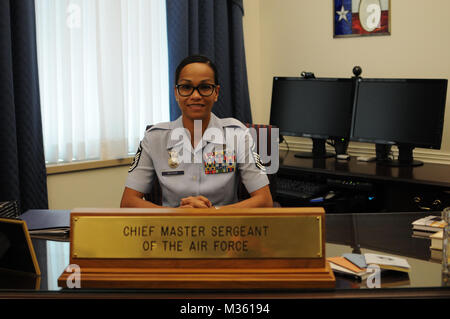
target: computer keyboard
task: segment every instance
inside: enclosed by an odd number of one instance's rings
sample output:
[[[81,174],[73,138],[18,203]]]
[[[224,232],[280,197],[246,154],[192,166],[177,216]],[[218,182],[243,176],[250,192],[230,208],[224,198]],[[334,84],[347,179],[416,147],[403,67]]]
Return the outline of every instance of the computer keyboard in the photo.
[[[328,190],[328,185],[312,182],[293,179],[281,177],[277,177],[277,194],[302,199],[308,199],[312,197],[317,195],[321,195]]]

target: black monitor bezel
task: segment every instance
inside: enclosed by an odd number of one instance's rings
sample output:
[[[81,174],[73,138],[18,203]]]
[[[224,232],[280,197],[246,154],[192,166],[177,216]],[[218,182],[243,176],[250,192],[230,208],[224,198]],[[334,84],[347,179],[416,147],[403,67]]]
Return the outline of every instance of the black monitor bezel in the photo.
[[[302,133],[290,131],[284,131],[282,127],[278,125],[277,126],[279,129],[279,134],[282,136],[289,136],[309,138],[316,139],[333,139],[344,138],[348,139],[350,135],[350,130],[352,125],[351,120],[352,122],[353,111],[351,108],[348,115],[350,125],[348,131],[346,135],[341,135],[321,134],[309,132],[302,132]],[[341,78],[327,77],[311,78],[297,77],[293,77],[273,76],[272,89],[270,120],[271,125],[275,125],[273,122],[273,114],[274,110],[273,105],[274,101],[273,100],[274,97],[273,92],[274,84],[277,79],[287,81],[312,81],[341,82],[349,82],[349,84],[353,85],[353,82],[351,78]]]
[[[448,85],[448,79],[406,78],[358,78],[356,82],[354,96],[352,120],[351,125],[350,140],[358,142],[392,145],[409,145],[414,147],[440,150],[441,148],[444,125],[444,120],[447,94],[443,95],[441,103],[442,106],[440,111],[439,122],[439,127],[436,128],[436,139],[433,143],[426,144],[415,141],[403,141],[395,139],[389,140],[374,137],[374,138],[361,137],[355,136],[356,118],[358,106],[357,104],[360,85],[360,83],[367,82],[384,82],[388,83],[408,82],[412,83],[419,82],[445,82],[445,91],[447,91]]]

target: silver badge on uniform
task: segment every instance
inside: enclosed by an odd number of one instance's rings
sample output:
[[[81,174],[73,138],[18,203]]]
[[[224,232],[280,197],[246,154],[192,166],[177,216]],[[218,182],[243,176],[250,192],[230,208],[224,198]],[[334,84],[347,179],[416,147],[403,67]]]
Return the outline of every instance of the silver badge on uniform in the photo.
[[[169,167],[172,168],[177,168],[179,165],[180,164],[180,160],[178,156],[178,152],[175,150],[170,150],[169,152],[168,150],[169,155],[168,162]]]
[[[265,172],[266,171],[266,167],[264,166],[262,162],[259,154],[255,152],[253,152],[253,154],[255,161],[255,165],[261,170]]]

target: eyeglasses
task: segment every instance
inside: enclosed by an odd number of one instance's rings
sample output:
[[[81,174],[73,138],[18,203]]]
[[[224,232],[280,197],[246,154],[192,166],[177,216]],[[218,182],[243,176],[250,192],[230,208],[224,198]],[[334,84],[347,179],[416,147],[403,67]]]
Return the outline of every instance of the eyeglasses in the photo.
[[[210,84],[201,84],[195,87],[191,85],[187,84],[179,84],[175,86],[180,96],[186,97],[192,95],[195,89],[196,90],[197,90],[200,95],[204,97],[206,97],[211,96],[214,92],[217,86],[218,85]]]

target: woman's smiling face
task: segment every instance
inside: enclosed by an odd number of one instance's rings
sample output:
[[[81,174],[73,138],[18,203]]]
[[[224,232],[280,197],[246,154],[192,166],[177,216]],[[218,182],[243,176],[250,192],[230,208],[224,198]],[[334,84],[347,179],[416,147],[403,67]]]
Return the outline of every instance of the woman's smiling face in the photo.
[[[216,86],[213,93],[209,96],[203,96],[200,94],[198,89],[194,89],[191,95],[185,96],[180,95],[176,87],[175,89],[175,96],[181,110],[183,117],[190,120],[209,120],[213,105],[217,101],[219,92],[219,86]],[[194,87],[198,87],[200,85],[215,85],[215,75],[213,70],[207,63],[193,63],[186,65],[181,71],[177,83],[179,85],[186,85]]]

